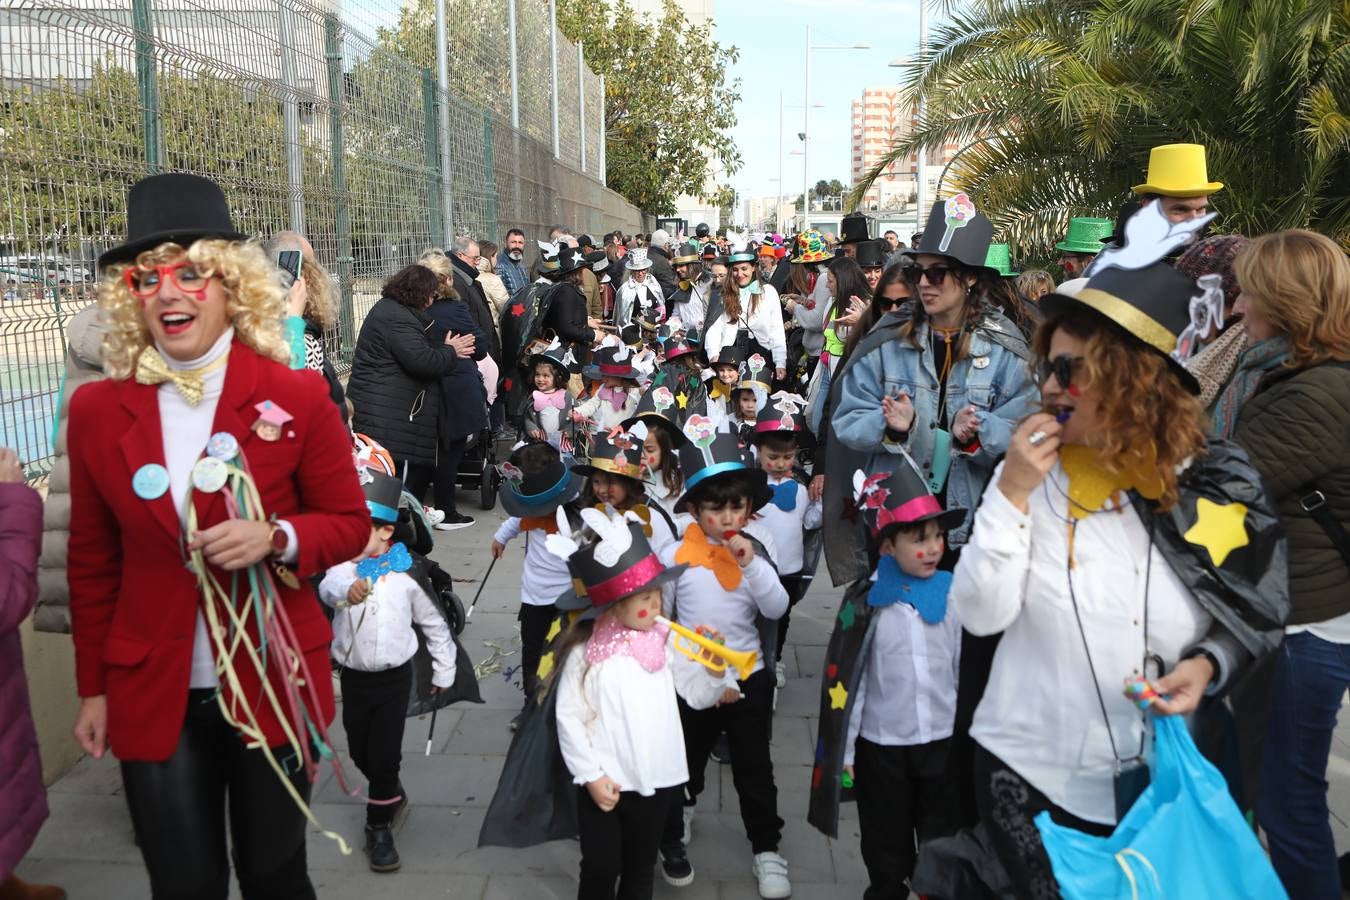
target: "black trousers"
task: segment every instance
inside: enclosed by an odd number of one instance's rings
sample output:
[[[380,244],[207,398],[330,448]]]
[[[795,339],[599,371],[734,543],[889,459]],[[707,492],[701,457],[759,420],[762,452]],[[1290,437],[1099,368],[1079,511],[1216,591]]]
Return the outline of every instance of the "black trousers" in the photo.
[[[348,740],[350,758],[368,781],[368,795],[371,800],[396,800],[404,794],[400,781],[401,749],[412,682],[412,664],[410,660],[400,666],[380,672],[366,672],[344,667],[340,673],[343,697],[342,720]],[[397,807],[397,803],[368,803],[367,808],[367,825],[378,826],[390,824]]]
[[[910,746],[883,746],[859,737],[855,743],[855,792],[861,835],[861,851],[870,881],[863,900],[905,900],[909,895],[908,880],[912,876],[917,856],[917,845],[929,840],[954,834],[957,830],[953,813],[956,789],[948,774],[951,739]]]
[[[650,900],[653,893],[655,863],[663,825],[669,809],[680,809],[680,787],[658,789],[652,796],[646,797],[632,791],[623,791],[615,808],[609,812],[600,811],[584,786],[579,789],[577,817],[580,837],[581,860],[578,900]]]
[[[407,460],[396,460],[396,466],[398,475],[404,478],[404,488],[420,502],[425,503],[427,492],[431,485],[436,473],[436,465],[413,463]]]
[[[788,609],[778,621],[777,632],[777,653],[776,658],[781,662],[792,608],[800,601],[803,590],[803,574],[799,571],[792,574],[780,576],[780,581],[788,595],[789,603]]]
[[[738,796],[743,823],[754,853],[777,851],[784,822],[777,814],[777,794],[770,751],[770,732],[772,717],[772,701],[775,684],[773,672],[762,669],[739,683],[744,697],[735,703],[703,710],[693,710],[681,700],[679,704],[685,739],[686,756],[690,779],[686,787],[686,805],[693,805],[704,787],[705,772],[710,752],[719,735],[725,730],[730,750],[733,782]],[[680,805],[674,805],[668,815],[661,846],[678,846],[684,831]]]
[[[244,900],[285,900],[316,897],[308,877],[305,849],[306,819],[260,750],[249,750],[221,713],[213,690],[191,690],[179,743],[173,755],[164,762],[121,762],[121,773],[134,831],[149,874],[154,900],[224,900],[228,897],[230,861],[232,857]],[[301,766],[290,758],[290,783],[307,803],[311,786]],[[227,856],[226,817],[228,807],[231,853]],[[288,761],[289,749],[274,750],[283,764]]]
[[[1054,874],[1034,819],[1041,811],[1048,811],[1055,822],[1092,835],[1109,837],[1114,827],[1083,820],[1057,806],[1000,759],[975,743],[975,791],[981,821],[985,824],[993,847],[1007,871],[1016,896],[1044,900],[1056,900],[1060,895]]]
[[[446,513],[448,518],[457,514],[456,497],[459,465],[465,452],[468,437],[462,437],[453,441],[441,441],[438,450],[438,457],[434,475],[434,496],[436,507]]]
[[[555,604],[541,605],[522,604],[518,616],[521,633],[521,683],[524,695],[527,702],[536,696],[540,681],[538,671],[548,632],[557,613]]]

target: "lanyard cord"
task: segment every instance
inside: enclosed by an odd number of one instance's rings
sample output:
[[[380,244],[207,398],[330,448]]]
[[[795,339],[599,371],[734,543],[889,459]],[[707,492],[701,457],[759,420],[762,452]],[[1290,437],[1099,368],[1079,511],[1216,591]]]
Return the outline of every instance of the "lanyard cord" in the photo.
[[[1071,554],[1066,566],[1066,577],[1068,584],[1071,602],[1097,697],[1114,758],[1118,766],[1127,761],[1120,757],[1110,723],[1076,598],[1072,572],[1073,568]],[[1146,673],[1149,658],[1148,649],[1148,616],[1151,575],[1151,554],[1154,538],[1152,522],[1149,528],[1149,540],[1145,570],[1145,591],[1143,616],[1144,626],[1143,641],[1144,645],[1143,668]],[[1139,751],[1135,759],[1143,758],[1147,732],[1147,720],[1146,713],[1141,713],[1145,723],[1144,732],[1141,736]],[[1071,519],[1069,527],[1069,543],[1071,548],[1077,522]]]
[[[948,382],[953,366],[955,349],[953,343],[954,336],[959,344],[960,337],[964,330],[964,326],[953,330],[940,329],[934,326],[930,326],[930,341],[936,355],[936,339],[940,334],[946,346],[946,351],[941,371],[938,373],[939,387],[939,401],[938,420],[946,429],[947,398]]]

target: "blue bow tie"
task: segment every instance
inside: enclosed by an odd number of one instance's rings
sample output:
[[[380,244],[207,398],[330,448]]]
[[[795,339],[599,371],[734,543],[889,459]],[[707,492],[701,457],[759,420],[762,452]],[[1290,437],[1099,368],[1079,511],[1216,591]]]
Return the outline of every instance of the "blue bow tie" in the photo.
[[[796,509],[798,494],[798,484],[794,479],[789,479],[772,487],[773,495],[771,502],[784,512],[790,512]]]
[[[914,607],[925,623],[938,624],[945,618],[948,596],[952,579],[952,573],[940,570],[928,578],[920,578],[903,573],[893,556],[883,555],[878,562],[877,577],[868,594],[867,604],[872,607],[883,608],[898,602],[904,602]]]
[[[403,543],[399,542],[392,545],[387,552],[379,556],[365,559],[357,563],[357,573],[360,578],[375,580],[391,572],[407,572],[412,564],[411,555]]]

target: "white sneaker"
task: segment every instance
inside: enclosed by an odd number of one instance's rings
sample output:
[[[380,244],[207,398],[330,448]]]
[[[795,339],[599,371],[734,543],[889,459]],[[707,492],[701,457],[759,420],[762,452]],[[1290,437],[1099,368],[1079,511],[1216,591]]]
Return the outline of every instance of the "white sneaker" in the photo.
[[[686,846],[690,844],[692,840],[692,824],[695,813],[695,807],[689,806],[684,806],[682,813],[683,827],[682,844]]]
[[[781,689],[785,687],[786,679],[784,663],[780,660],[775,663],[775,675],[777,688]]]
[[[442,523],[445,519],[445,513],[441,510],[426,506],[424,506],[424,513],[428,524],[433,527]]]
[[[775,852],[765,852],[754,855],[752,866],[752,872],[757,880],[759,895],[766,900],[790,897],[792,892],[791,884],[788,878],[788,864],[782,856]]]

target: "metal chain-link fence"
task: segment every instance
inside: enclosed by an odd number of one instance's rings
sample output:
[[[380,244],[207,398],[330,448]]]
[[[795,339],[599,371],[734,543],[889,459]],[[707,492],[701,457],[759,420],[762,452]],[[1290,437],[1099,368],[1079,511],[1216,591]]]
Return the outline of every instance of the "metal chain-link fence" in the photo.
[[[343,314],[331,345],[344,362],[385,277],[456,234],[500,240],[507,227],[521,227],[531,241],[555,221],[589,233],[642,229],[641,213],[603,185],[603,81],[587,69],[577,47],[551,30],[549,0],[443,0],[446,37],[445,88],[439,86],[434,0],[14,0],[0,2],[0,446],[15,446],[33,479],[49,469],[54,414],[61,388],[67,321],[95,300],[95,258],[125,234],[125,196],[130,183],[154,171],[189,171],[211,176],[224,187],[239,230],[263,237],[287,227],[305,232],[340,286]]]

